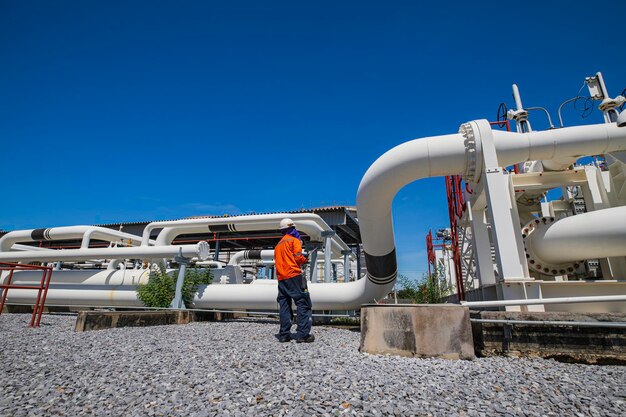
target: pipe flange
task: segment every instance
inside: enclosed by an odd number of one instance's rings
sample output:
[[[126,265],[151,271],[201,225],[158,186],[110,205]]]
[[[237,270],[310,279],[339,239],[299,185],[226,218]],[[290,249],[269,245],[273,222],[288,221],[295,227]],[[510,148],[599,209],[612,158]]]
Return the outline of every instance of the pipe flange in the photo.
[[[522,235],[528,267],[534,271],[545,275],[552,276],[572,274],[582,265],[584,261],[579,261],[556,264],[550,263],[543,260],[538,255],[532,248],[532,244],[533,234],[536,234],[538,230],[546,229],[552,225],[555,221],[555,217],[541,217],[533,220],[527,224],[522,229]]]
[[[466,170],[463,176],[463,181],[470,183],[474,183],[476,179],[477,151],[476,140],[473,128],[470,123],[463,123],[459,129],[459,133],[464,137],[464,141],[466,152]]]

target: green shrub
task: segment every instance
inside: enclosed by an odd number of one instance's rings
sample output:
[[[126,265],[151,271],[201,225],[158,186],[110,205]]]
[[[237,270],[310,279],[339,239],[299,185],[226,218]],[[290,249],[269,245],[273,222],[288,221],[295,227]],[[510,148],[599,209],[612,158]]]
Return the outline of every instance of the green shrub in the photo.
[[[137,286],[136,291],[138,297],[146,307],[151,307],[166,308],[170,306],[175,294],[176,282],[178,275],[178,268],[169,275],[161,265],[159,268],[151,270],[147,284],[141,284]],[[212,274],[209,269],[191,268],[186,268],[182,291],[182,296],[186,306],[191,305],[195,294],[199,285],[208,284],[212,283]]]
[[[448,284],[440,270],[437,270],[430,274],[425,273],[420,281],[412,280],[403,275],[399,275],[398,279],[401,289],[397,291],[397,298],[409,299],[418,304],[429,304],[440,303],[448,296],[452,293],[452,287]]]

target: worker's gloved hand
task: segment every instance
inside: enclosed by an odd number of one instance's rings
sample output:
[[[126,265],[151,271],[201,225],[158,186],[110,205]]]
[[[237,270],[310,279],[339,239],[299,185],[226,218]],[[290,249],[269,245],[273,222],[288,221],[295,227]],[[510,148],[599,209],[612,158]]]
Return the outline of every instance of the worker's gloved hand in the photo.
[[[308,251],[303,249],[302,252],[302,256],[303,256],[308,259],[310,254]]]

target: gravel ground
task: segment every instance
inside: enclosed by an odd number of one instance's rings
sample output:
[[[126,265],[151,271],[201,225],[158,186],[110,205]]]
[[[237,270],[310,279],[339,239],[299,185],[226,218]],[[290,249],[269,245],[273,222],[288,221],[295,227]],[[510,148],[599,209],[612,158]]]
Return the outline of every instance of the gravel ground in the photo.
[[[45,315],[40,329],[28,329],[29,315],[3,314],[0,319],[0,416],[80,415],[143,416],[265,416],[408,415],[431,416],[626,416],[626,367],[564,364],[552,360],[497,358],[457,361],[403,358],[358,353],[359,333],[348,330],[314,326],[317,342],[310,344],[278,343],[274,337],[279,325],[272,321],[242,321],[103,330],[80,333],[73,332],[75,316]]]

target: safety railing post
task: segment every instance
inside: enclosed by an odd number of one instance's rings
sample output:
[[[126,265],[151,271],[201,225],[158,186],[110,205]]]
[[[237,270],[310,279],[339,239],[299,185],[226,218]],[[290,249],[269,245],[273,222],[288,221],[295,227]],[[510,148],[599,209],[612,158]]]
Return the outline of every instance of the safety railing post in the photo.
[[[0,273],[3,271],[9,271],[5,284],[0,284],[0,290],[2,290],[2,296],[0,300],[0,314],[2,313],[7,297],[9,289],[23,289],[38,290],[37,296],[33,307],[33,311],[29,325],[31,327],[39,327],[43,313],[48,290],[52,274],[52,267],[48,266],[37,266],[24,264],[0,263]],[[15,270],[29,271],[38,270],[42,270],[42,277],[38,286],[34,285],[18,285],[12,284]]]

